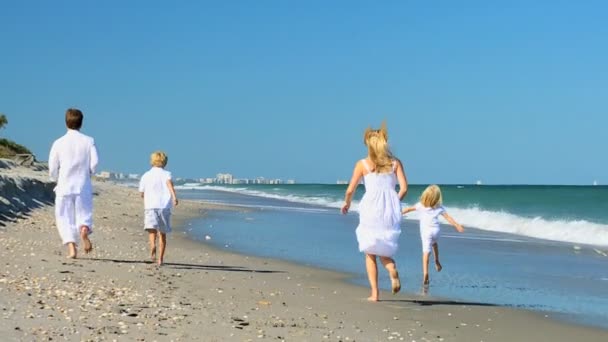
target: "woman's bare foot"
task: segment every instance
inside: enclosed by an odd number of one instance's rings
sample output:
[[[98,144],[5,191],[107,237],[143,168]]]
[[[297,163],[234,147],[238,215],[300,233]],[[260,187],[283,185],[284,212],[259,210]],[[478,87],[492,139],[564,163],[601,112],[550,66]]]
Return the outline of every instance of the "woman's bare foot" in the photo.
[[[440,272],[442,270],[442,266],[440,262],[438,261],[439,260],[435,261],[435,267],[437,272]]]
[[[157,266],[163,266],[164,262],[163,264],[163,260],[159,259],[157,263]]]
[[[401,285],[398,273],[395,269],[390,275],[391,281],[392,293],[395,294],[399,292],[401,288]]]
[[[367,298],[368,301],[373,302],[378,302],[379,300],[380,299],[376,296],[371,296]]]
[[[430,283],[429,279],[429,275],[428,274],[424,274],[423,279],[423,286],[428,286]]]
[[[150,254],[151,261],[153,264],[156,260],[156,248],[154,248],[156,247],[152,248]]]

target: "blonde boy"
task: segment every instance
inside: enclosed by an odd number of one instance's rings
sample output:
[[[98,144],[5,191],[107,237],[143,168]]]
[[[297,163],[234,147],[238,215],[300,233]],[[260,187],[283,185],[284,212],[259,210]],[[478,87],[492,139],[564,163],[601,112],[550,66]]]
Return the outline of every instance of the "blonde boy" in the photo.
[[[144,228],[148,233],[150,249],[150,256],[153,263],[156,258],[156,241],[158,236],[159,244],[158,242],[159,250],[157,263],[160,267],[163,263],[166,246],[166,234],[171,232],[170,218],[172,205],[177,207],[178,203],[170,172],[163,168],[167,166],[168,159],[167,155],[161,151],[156,151],[151,154],[150,159],[151,169],[144,174],[141,178],[139,186],[139,190],[144,201]]]

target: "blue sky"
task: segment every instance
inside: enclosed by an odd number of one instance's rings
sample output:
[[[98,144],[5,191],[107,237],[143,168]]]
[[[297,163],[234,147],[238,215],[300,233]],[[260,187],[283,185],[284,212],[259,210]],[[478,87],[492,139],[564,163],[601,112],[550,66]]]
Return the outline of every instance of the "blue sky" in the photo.
[[[471,183],[481,178],[485,183],[572,184],[608,183],[605,129],[608,125],[608,25],[605,19],[608,7],[604,1],[432,1],[175,1],[0,1],[0,111],[9,117],[9,126],[0,133],[31,148],[40,159],[46,161],[51,142],[64,133],[63,113],[68,106],[80,107],[86,116],[83,131],[95,137],[100,151],[101,169],[141,173],[147,169],[149,152],[164,149],[170,157],[168,168],[177,176],[205,177],[229,171],[240,177],[294,178],[300,182],[329,182],[349,178],[354,163],[366,153],[361,137],[365,128],[387,119],[392,150],[402,160],[411,183]]]

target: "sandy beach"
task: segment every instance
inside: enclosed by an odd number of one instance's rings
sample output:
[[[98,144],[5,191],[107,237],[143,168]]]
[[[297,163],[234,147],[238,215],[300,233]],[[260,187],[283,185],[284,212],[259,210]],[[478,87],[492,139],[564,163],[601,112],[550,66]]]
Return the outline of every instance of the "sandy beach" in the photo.
[[[0,334],[2,341],[274,341],[522,341],[608,341],[608,331],[565,323],[539,313],[478,303],[466,303],[405,294],[381,293],[382,302],[367,303],[368,289],[344,282],[348,275],[267,259],[230,253],[185,238],[185,230],[191,218],[203,216],[210,210],[244,210],[190,201],[182,201],[174,213],[175,231],[169,236],[166,263],[161,269],[149,262],[146,232],[142,229],[142,202],[136,190],[102,182],[95,183],[94,252],[69,261],[55,228],[53,208],[48,199],[49,184],[43,171],[12,167],[0,169],[3,184],[18,184],[10,189],[32,187],[21,191],[1,190],[3,213],[20,210],[20,215],[6,215],[0,230],[0,255],[3,267],[0,271]],[[385,272],[380,274],[381,281],[387,281]],[[20,208],[15,205],[16,201],[25,203]],[[408,274],[402,274],[406,283]]]

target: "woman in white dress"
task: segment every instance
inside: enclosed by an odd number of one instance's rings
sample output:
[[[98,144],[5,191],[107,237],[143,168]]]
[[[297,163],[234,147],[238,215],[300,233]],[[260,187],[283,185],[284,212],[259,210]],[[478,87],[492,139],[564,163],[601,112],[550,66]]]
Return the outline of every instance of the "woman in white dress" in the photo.
[[[407,192],[407,180],[401,162],[393,156],[389,149],[386,125],[383,123],[381,128],[377,130],[369,128],[365,131],[364,141],[368,149],[368,156],[356,163],[351,180],[345,195],[345,202],[342,208],[342,213],[346,214],[350,207],[352,198],[359,183],[362,178],[365,188],[365,192],[359,204],[359,214],[360,220],[356,233],[360,251],[365,253],[366,267],[371,289],[371,295],[367,300],[374,301],[379,301],[377,261],[377,256],[388,271],[391,281],[392,292],[397,293],[401,287],[399,276],[393,256],[396,252],[398,247],[398,239],[400,235],[401,211],[400,201],[404,198]],[[395,191],[397,183],[399,184],[399,192]]]

